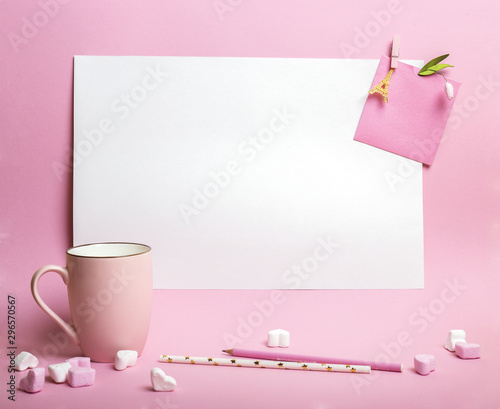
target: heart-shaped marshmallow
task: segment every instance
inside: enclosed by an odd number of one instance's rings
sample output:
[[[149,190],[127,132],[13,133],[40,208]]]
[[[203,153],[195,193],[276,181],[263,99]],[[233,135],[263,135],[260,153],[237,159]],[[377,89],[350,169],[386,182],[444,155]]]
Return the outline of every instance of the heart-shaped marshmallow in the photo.
[[[115,358],[115,362],[114,366],[116,370],[123,370],[128,367],[134,366],[135,365],[137,361],[138,355],[137,351],[131,350],[122,350],[118,351]]]
[[[165,374],[160,368],[155,367],[151,369],[151,381],[154,391],[172,391],[176,388],[177,384],[174,378]]]
[[[68,371],[71,367],[71,366],[70,362],[62,362],[64,363],[59,363],[50,365],[48,366],[48,370],[49,374],[54,381],[54,382],[58,383],[62,383],[66,382],[68,373]]]
[[[30,369],[25,377],[20,380],[19,387],[20,389],[30,393],[35,393],[41,391],[44,385],[45,379],[45,368],[36,368],[34,369]]]
[[[28,352],[24,351],[22,351],[16,356],[15,361],[15,369],[18,371],[23,371],[29,368],[35,368],[38,364],[39,362],[37,358],[32,354]]]
[[[435,370],[436,365],[434,356],[430,354],[419,354],[414,357],[414,366],[416,371],[421,375],[427,375],[431,372]]]

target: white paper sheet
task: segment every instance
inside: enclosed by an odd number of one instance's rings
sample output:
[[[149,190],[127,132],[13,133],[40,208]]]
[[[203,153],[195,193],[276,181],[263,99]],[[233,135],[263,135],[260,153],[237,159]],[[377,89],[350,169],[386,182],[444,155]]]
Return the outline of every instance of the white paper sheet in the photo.
[[[160,289],[247,289],[298,288],[321,289],[419,288],[423,287],[423,224],[421,164],[352,140],[379,60],[356,60],[183,57],[124,57],[76,56],[75,61],[74,94],[74,244],[102,241],[134,241],[151,245],[154,252],[154,286]]]

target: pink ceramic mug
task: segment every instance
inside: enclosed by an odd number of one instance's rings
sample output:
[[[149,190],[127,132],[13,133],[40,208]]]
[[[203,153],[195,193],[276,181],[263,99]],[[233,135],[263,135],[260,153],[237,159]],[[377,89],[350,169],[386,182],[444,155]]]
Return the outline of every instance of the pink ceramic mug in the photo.
[[[152,270],[152,252],[150,247],[142,244],[126,243],[98,243],[73,247],[66,252],[67,268],[49,264],[41,268],[34,273],[31,283],[32,294],[36,302],[50,317],[54,319],[74,343],[79,345],[84,355],[97,362],[113,362],[118,350],[136,350],[140,356],[144,347],[149,329],[152,306],[153,281]],[[70,309],[73,325],[66,323],[46,305],[38,293],[37,284],[41,276],[50,271],[59,273],[67,287]]]

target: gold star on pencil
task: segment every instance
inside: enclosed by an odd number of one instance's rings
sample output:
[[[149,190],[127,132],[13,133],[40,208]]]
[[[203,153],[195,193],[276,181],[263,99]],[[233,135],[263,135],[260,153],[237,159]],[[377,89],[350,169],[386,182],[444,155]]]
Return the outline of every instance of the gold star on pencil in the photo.
[[[217,362],[213,362],[213,365],[217,366],[219,364]]]
[[[328,366],[327,369],[327,371],[332,371],[332,367],[330,366]]]
[[[208,362],[212,362],[213,359],[212,358],[208,358]]]
[[[302,369],[307,369],[307,365],[305,363],[303,366],[302,364]]]
[[[255,361],[254,363],[257,367],[259,365],[259,361]]]
[[[189,360],[190,358],[191,357],[187,356],[186,355],[185,360]]]
[[[193,360],[190,360],[191,365],[192,364],[193,364],[197,363]]]
[[[278,365],[280,367],[282,367],[284,364],[281,362],[279,362]]]
[[[355,368],[351,368],[351,372],[356,372],[356,369]]]
[[[346,368],[350,368],[350,365],[346,365]]]
[[[172,361],[173,360],[169,357],[166,359],[168,360],[166,361],[171,363]]]
[[[236,360],[235,359],[231,359],[231,363],[234,364],[236,363]]]
[[[240,364],[235,365],[238,367],[242,367],[242,365]]]

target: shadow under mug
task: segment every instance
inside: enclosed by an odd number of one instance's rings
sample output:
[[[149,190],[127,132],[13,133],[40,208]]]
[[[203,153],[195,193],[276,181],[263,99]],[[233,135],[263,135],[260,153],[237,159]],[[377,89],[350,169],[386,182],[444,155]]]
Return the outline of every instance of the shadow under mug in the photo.
[[[66,253],[66,267],[47,265],[37,270],[32,277],[31,286],[32,295],[39,306],[56,322],[75,344],[79,345],[84,355],[96,362],[114,362],[116,354],[119,350],[134,350],[141,354],[147,338],[151,319],[153,288],[152,251],[148,245],[129,243],[95,243],[70,248]],[[61,276],[67,288],[70,311],[73,324],[68,324],[50,309],[40,297],[37,286],[39,278],[49,271],[55,272]]]

